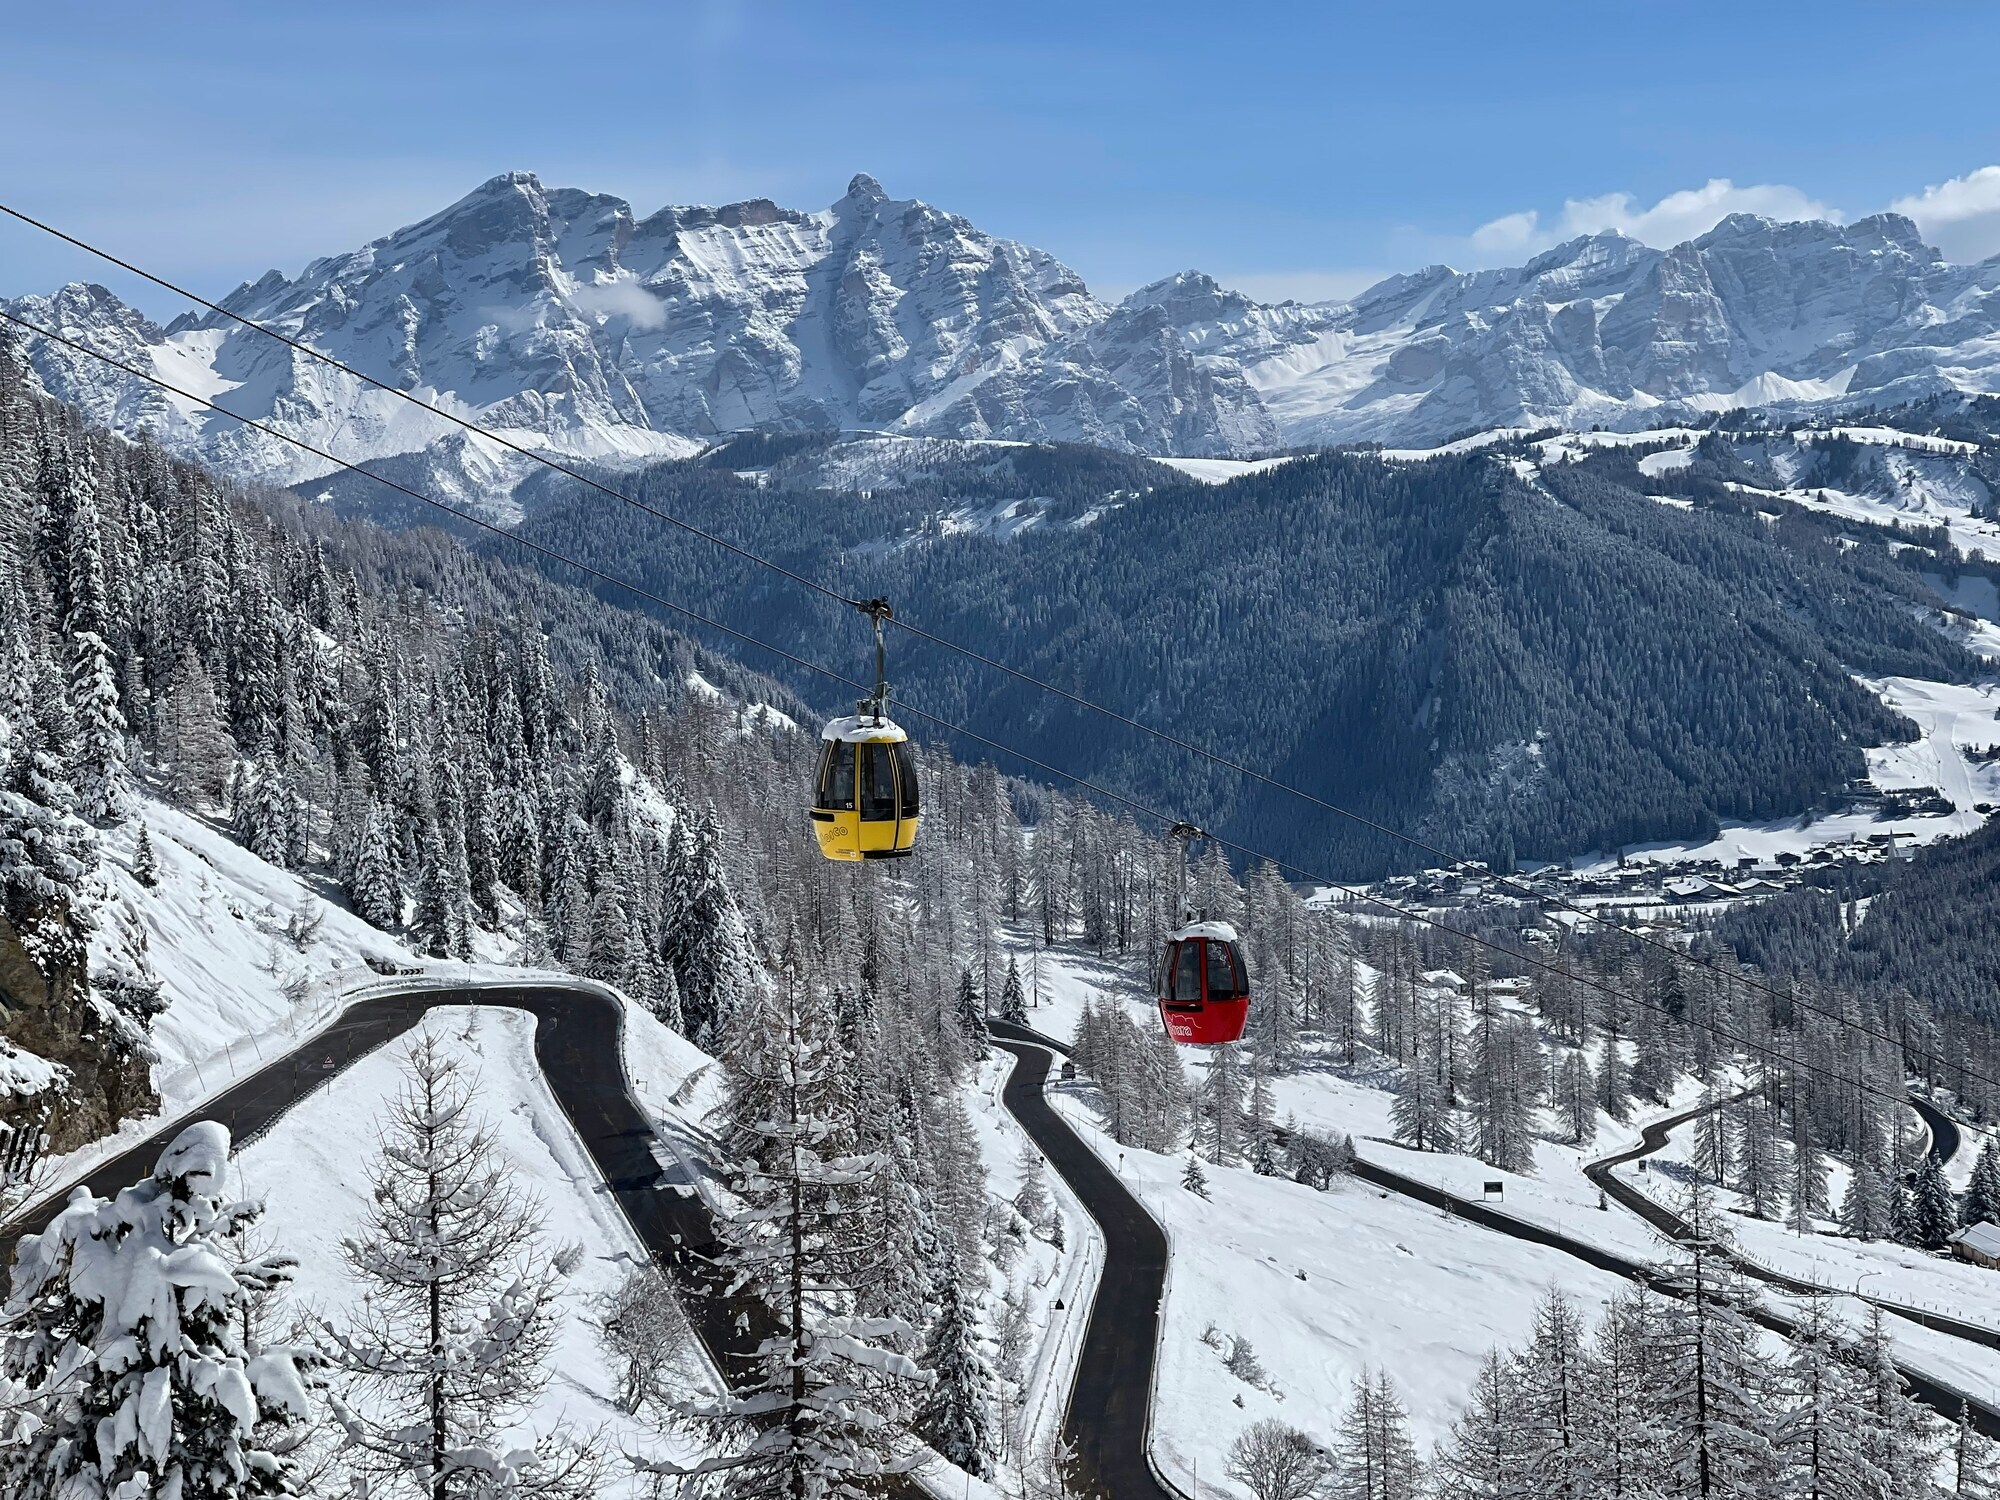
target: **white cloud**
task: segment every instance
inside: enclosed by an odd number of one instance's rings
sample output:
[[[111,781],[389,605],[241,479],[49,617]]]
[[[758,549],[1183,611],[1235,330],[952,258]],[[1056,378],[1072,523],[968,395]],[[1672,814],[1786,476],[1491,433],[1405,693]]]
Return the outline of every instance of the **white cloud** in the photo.
[[[1615,192],[1592,198],[1566,200],[1560,215],[1546,226],[1536,209],[1507,214],[1478,227],[1469,239],[1474,253],[1485,259],[1532,254],[1580,235],[1616,230],[1655,247],[1666,248],[1701,235],[1731,214],[1746,213],[1779,220],[1822,219],[1840,223],[1842,214],[1797,188],[1782,184],[1737,185],[1725,178],[1714,178],[1698,188],[1672,192],[1649,207],[1640,207],[1631,193]]]
[[[656,329],[664,325],[668,312],[659,299],[634,280],[622,278],[611,282],[578,284],[570,293],[569,301],[583,313],[603,317],[625,317],[637,329]]]
[[[1891,210],[1911,217],[1928,242],[1936,245],[1950,261],[1977,262],[2000,253],[2000,166],[1989,165],[1937,185],[1926,186],[1921,193],[1898,198],[1890,206]]]

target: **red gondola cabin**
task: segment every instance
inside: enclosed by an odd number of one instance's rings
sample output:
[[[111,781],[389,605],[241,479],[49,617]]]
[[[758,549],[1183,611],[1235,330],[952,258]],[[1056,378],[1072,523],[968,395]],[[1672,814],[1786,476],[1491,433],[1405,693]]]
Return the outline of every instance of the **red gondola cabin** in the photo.
[[[1182,1044],[1211,1045],[1238,1041],[1244,1032],[1249,1001],[1249,989],[1238,936],[1227,923],[1205,921],[1188,924],[1170,935],[1158,985],[1158,1003],[1170,1040]]]

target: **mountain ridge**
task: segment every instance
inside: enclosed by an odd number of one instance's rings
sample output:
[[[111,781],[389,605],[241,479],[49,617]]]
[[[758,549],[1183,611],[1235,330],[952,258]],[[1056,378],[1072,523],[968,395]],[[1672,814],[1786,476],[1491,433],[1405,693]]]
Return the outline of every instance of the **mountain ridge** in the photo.
[[[737,431],[875,430],[919,436],[1079,443],[1147,455],[1246,456],[1292,447],[1428,443],[1481,427],[1645,427],[1743,406],[1809,412],[2000,388],[2000,261],[1949,264],[1905,216],[1882,213],[1849,225],[1732,215],[1701,236],[1661,251],[1615,231],[1577,237],[1516,267],[1461,272],[1439,264],[1388,277],[1348,301],[1259,303],[1199,270],[1182,270],[1109,303],[1056,257],[917,199],[896,199],[863,172],[830,207],[808,213],[759,198],[716,207],[667,205],[641,218],[623,198],[503,172],[436,213],[348,252],[243,282],[219,304],[507,438],[564,458],[621,467],[684,456]],[[422,454],[438,483],[482,493],[503,516],[514,479],[497,446],[457,434],[450,423],[204,309],[159,325],[100,287],[77,284],[0,307],[356,460]],[[240,477],[290,484],[319,474],[288,447],[30,335],[27,359],[43,389],[122,431],[150,428],[166,447]]]

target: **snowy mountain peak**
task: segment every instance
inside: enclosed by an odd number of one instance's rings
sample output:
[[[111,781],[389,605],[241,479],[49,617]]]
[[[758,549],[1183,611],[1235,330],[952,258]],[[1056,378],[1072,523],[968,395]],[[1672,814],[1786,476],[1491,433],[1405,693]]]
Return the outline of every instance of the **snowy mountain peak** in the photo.
[[[888,196],[877,179],[865,172],[855,174],[848,184],[845,196],[846,201],[871,205],[887,201]]]
[[[1346,302],[1261,304],[1192,269],[1145,286],[1111,306],[1057,258],[916,199],[893,199],[865,172],[826,210],[801,212],[759,197],[719,207],[667,205],[640,218],[624,200],[513,171],[493,176],[439,212],[288,277],[274,270],[230,293],[224,305],[388,384],[558,455],[616,465],[684,454],[732,430],[874,429],[930,436],[1074,441],[1149,453],[1234,456],[1285,445],[1375,440],[1417,446],[1468,430],[1515,425],[1641,427],[1739,405],[1826,407],[1897,401],[1949,389],[2000,390],[2000,264],[1950,266],[1900,214],[1844,225],[1732,215],[1698,238],[1662,251],[1614,230],[1576,237],[1516,267],[1462,272],[1440,265],[1386,279]],[[230,408],[360,460],[407,454],[469,502],[504,515],[515,468],[480,463],[447,423],[214,314],[181,318],[162,330],[100,288],[73,288],[14,304],[24,315]],[[113,426],[149,426],[170,446],[247,477],[295,483],[319,472],[285,444],[116,374],[63,347],[30,339],[29,358],[44,387]]]

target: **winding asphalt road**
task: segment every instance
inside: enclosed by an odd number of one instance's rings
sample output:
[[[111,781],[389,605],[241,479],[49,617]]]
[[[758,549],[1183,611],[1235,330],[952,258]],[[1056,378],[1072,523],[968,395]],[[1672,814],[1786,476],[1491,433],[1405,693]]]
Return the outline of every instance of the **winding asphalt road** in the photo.
[[[1001,1100],[1095,1219],[1105,1240],[1105,1258],[1063,1426],[1063,1437],[1077,1458],[1072,1480],[1115,1500],[1179,1500],[1155,1478],[1148,1456],[1148,1425],[1168,1249],[1164,1231],[1103,1161],[1051,1108],[1044,1092],[1053,1051],[1060,1046],[1020,1026],[989,1022],[995,1043],[1017,1059]]]
[[[1605,1193],[1678,1244],[1691,1238],[1689,1226],[1678,1215],[1614,1174],[1615,1167],[1656,1154],[1666,1146],[1673,1130],[1704,1113],[1700,1106],[1642,1127],[1641,1142],[1631,1149],[1585,1166],[1585,1174]],[[1890,1314],[1948,1335],[2000,1350],[2000,1331],[1884,1298],[1842,1292],[1858,1297]],[[1933,1107],[1912,1097],[1911,1101],[1932,1131],[1930,1155],[1947,1164],[1958,1149],[1962,1138],[1958,1127]],[[1792,1295],[1805,1295],[1825,1288],[1788,1276],[1739,1256],[1733,1258],[1741,1274]],[[1914,1384],[1919,1378],[1905,1371]]]
[[[214,1119],[226,1125],[239,1146],[271,1127],[289,1108],[343,1069],[414,1028],[432,1008],[481,1004],[525,1010],[536,1018],[535,1051],[541,1070],[631,1224],[660,1264],[674,1276],[694,1329],[725,1378],[748,1373],[748,1358],[771,1325],[754,1299],[726,1297],[723,1275],[708,1258],[717,1241],[705,1206],[683,1168],[664,1169],[656,1152],[665,1148],[627,1086],[620,1047],[621,1007],[602,992],[553,984],[435,988],[355,1001],[326,1030],[234,1085],[199,1110],[159,1129],[145,1141],[100,1165],[82,1183],[105,1198],[149,1175],[161,1151],[192,1119]],[[43,1229],[61,1206],[60,1196],[24,1217],[28,1231]],[[11,1265],[12,1244],[0,1244],[0,1252]]]
[[[1003,1099],[1100,1224],[1106,1239],[1106,1265],[1079,1365],[1063,1436],[1076,1448],[1087,1478],[1117,1500],[1159,1500],[1174,1493],[1161,1485],[1146,1456],[1145,1415],[1129,1407],[1135,1393],[1150,1401],[1152,1359],[1159,1335],[1159,1308],[1164,1288],[1165,1236],[1116,1176],[1041,1099],[1016,1101],[1015,1088],[1042,1087],[1049,1052],[1068,1053],[1067,1046],[1028,1028],[994,1020],[988,1024],[996,1040],[1020,1060]],[[1355,1177],[1512,1238],[1553,1248],[1591,1266],[1673,1293],[1660,1269],[1363,1160],[1356,1163]],[[1964,1405],[1975,1429],[2000,1440],[2000,1410],[1974,1401],[1912,1369],[1899,1367],[1914,1397],[1954,1423]],[[1983,1329],[1911,1311],[1929,1326],[1996,1345],[2000,1339]],[[1796,1324],[1778,1311],[1758,1307],[1750,1315],[1762,1325],[1788,1335]],[[1671,1129],[1700,1111],[1690,1111],[1653,1127],[1661,1132],[1657,1150]],[[1035,1074],[1024,1072],[1038,1056],[1041,1060]]]

